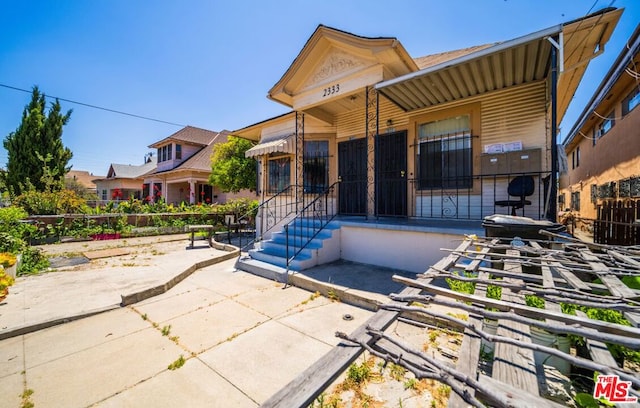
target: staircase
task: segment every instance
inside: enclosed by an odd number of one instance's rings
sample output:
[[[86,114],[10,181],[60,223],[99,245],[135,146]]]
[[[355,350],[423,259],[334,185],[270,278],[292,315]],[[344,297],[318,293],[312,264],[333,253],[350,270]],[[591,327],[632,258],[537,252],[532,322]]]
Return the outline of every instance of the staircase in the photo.
[[[330,262],[340,258],[340,226],[338,221],[332,221],[322,227],[319,220],[315,220],[303,218],[297,218],[288,226],[288,250],[287,246],[287,233],[285,229],[272,234],[271,239],[259,242],[259,248],[248,250],[249,256],[253,259],[287,269],[287,253],[290,260],[297,252],[298,254],[289,262],[289,270],[300,271],[324,263]],[[309,241],[310,236],[316,233],[317,229],[321,230]]]

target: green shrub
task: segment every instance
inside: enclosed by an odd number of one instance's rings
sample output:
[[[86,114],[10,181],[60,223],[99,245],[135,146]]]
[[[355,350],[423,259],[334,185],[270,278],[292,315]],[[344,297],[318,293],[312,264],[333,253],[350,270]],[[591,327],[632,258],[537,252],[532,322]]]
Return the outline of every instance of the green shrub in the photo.
[[[42,192],[31,190],[26,192],[15,198],[13,203],[17,206],[21,207],[31,215],[50,215],[76,213],[87,213],[87,207],[86,200],[80,197],[72,190],[64,190],[52,192]]]
[[[43,254],[40,249],[28,246],[26,246],[22,251],[22,261],[17,271],[17,275],[21,276],[25,275],[36,274],[41,272],[48,268],[50,264],[47,258]]]

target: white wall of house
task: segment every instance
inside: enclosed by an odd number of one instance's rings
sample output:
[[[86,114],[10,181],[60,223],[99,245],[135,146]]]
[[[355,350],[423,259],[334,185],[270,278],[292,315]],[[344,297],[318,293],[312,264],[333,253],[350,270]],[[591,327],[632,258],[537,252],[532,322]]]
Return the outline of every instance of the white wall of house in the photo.
[[[439,248],[451,248],[457,246],[461,239],[461,235],[450,232],[424,232],[404,230],[393,229],[385,225],[361,227],[343,225],[341,229],[341,258],[345,260],[376,265],[418,273],[424,272],[431,266],[448,254],[442,252]],[[469,231],[468,233],[483,233],[480,231]]]

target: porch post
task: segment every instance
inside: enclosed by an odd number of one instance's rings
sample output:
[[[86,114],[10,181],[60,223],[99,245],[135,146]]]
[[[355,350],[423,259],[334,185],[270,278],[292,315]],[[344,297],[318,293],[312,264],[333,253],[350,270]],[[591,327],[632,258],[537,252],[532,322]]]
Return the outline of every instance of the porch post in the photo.
[[[304,198],[304,192],[303,185],[304,181],[303,172],[304,150],[304,114],[300,112],[296,111],[295,147],[295,175],[296,209],[297,214],[305,207]]]
[[[379,95],[373,86],[368,86],[365,91],[366,95],[366,132],[367,154],[367,219],[375,218],[376,214],[376,210],[375,159],[376,148],[375,148],[379,127],[378,117],[379,109]]]
[[[551,162],[552,160],[551,170],[549,200],[549,207],[546,215],[548,219],[554,222],[557,220],[557,180],[559,168],[558,162],[557,126],[557,93],[558,71],[558,50],[554,45],[551,48],[551,120],[552,124],[551,129]]]
[[[194,181],[190,179],[189,182],[189,191],[190,189],[189,198],[189,203],[191,204],[195,204],[195,185]]]

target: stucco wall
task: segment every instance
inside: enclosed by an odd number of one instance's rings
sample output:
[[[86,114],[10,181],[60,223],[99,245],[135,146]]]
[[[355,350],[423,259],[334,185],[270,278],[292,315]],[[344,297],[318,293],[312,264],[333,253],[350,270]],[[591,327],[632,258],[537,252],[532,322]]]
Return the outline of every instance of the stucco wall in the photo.
[[[448,254],[439,250],[442,248],[455,248],[463,238],[463,234],[456,234],[441,232],[425,232],[402,230],[396,230],[384,228],[347,226],[343,225],[341,231],[341,258],[345,260],[394,268],[417,273],[425,272],[431,266]],[[478,231],[470,231],[467,233],[478,233]]]

